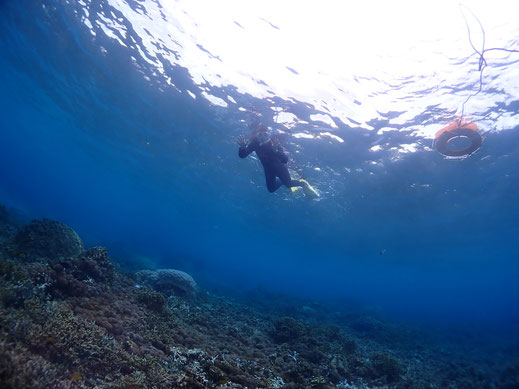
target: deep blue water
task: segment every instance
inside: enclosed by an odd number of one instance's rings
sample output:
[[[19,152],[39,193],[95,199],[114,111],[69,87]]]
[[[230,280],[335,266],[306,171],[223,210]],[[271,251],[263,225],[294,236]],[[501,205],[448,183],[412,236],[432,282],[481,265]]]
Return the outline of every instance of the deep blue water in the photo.
[[[375,130],[392,126],[394,131],[379,132],[340,123],[337,129],[328,128],[344,143],[293,137],[289,130],[281,137],[292,166],[322,192],[318,202],[282,188],[274,194],[267,193],[259,161],[238,159],[236,136],[249,133],[243,121],[249,117],[238,106],[262,113],[267,124],[275,126],[272,106],[284,106],[304,121],[317,112],[304,102],[276,97],[268,100],[241,93],[234,86],[214,87],[202,85],[216,97],[231,96],[238,104],[225,108],[214,106],[198,94],[201,90],[184,67],[162,58],[163,71],[176,87],[166,84],[137,48],[141,38],[125,15],[107,0],[83,4],[52,0],[40,2],[4,0],[0,4],[0,203],[21,210],[32,218],[48,217],[71,225],[89,245],[105,245],[113,258],[127,268],[172,267],[188,271],[204,286],[246,290],[258,287],[332,301],[356,301],[408,319],[442,322],[511,326],[519,324],[519,246],[517,238],[519,231],[519,95],[509,96],[507,104],[490,100],[482,118],[504,115],[512,117],[505,131],[486,131],[482,148],[466,159],[447,159],[432,148],[432,141],[413,132],[412,127],[424,122],[442,127],[444,118],[454,113],[432,107],[403,124],[391,125],[391,113],[371,118]],[[95,22],[98,14],[120,19],[127,30],[126,47],[105,34]],[[417,151],[395,157],[395,147],[416,142]],[[145,16],[147,3],[128,0],[124,3]],[[501,71],[517,74],[518,60],[514,57]],[[80,16],[87,7],[95,37]],[[376,145],[386,145],[376,156],[369,150]],[[195,100],[185,93],[188,89],[199,96]]]

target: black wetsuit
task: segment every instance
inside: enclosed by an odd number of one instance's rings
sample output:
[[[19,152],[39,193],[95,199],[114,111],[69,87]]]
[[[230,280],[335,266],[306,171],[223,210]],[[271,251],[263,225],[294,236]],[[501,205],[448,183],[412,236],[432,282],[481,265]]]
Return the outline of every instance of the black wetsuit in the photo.
[[[287,167],[288,158],[280,146],[275,148],[271,140],[261,144],[257,138],[253,138],[246,146],[241,146],[239,149],[239,158],[246,158],[251,152],[255,151],[263,166],[265,175],[267,188],[271,192],[275,192],[282,184],[289,188],[291,187],[298,186],[303,187],[304,183],[298,180],[292,180]],[[277,176],[281,180],[276,180]]]

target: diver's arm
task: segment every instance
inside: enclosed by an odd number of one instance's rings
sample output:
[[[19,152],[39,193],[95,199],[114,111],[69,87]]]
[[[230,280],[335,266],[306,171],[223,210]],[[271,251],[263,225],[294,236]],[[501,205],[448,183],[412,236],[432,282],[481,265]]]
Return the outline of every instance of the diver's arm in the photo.
[[[276,138],[272,140],[273,148],[273,149],[276,156],[281,163],[286,164],[288,163],[288,158],[280,144],[279,140]]]
[[[246,157],[255,150],[257,142],[255,142],[254,140],[248,144],[244,143],[240,143],[239,152],[239,156],[240,158],[244,158]]]

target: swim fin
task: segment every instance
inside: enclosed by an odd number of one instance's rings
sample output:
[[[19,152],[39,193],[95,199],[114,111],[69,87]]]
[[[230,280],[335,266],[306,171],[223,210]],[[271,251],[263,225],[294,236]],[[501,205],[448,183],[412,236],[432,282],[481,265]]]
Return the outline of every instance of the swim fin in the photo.
[[[305,184],[302,188],[306,196],[307,196],[313,199],[319,198],[320,196],[316,189],[312,186],[304,179],[299,179]]]
[[[290,169],[289,168],[290,175],[292,180],[301,180],[301,177],[297,172]],[[291,192],[294,193],[298,190],[303,188],[298,186],[292,186],[294,187],[290,187]]]

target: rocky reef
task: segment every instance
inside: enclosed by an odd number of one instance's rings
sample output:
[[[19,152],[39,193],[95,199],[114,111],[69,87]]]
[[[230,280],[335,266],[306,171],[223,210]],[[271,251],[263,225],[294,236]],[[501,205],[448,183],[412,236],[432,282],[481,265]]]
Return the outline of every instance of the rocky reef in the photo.
[[[519,387],[519,363],[503,364],[500,369],[475,362],[462,353],[438,353],[439,348],[424,341],[416,342],[418,336],[408,329],[387,323],[364,314],[338,313],[321,305],[309,306],[298,300],[264,295],[242,300],[212,294],[200,288],[189,274],[173,269],[147,270],[132,274],[122,273],[101,246],[85,249],[79,236],[70,228],[56,221],[44,220],[34,221],[23,227],[11,223],[4,216],[0,244],[0,388],[323,388],[494,388],[511,389]]]

